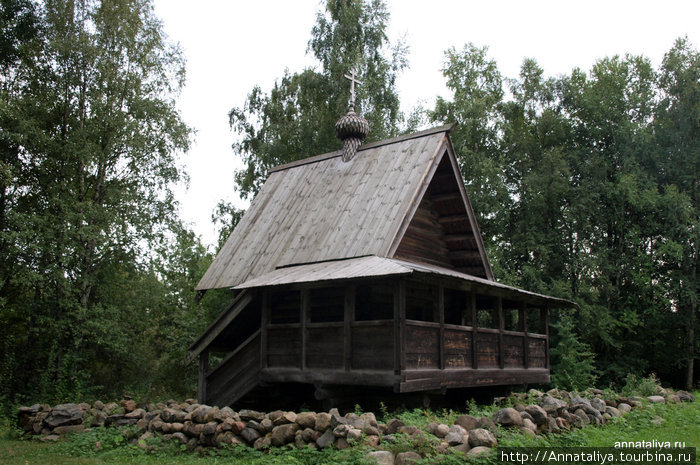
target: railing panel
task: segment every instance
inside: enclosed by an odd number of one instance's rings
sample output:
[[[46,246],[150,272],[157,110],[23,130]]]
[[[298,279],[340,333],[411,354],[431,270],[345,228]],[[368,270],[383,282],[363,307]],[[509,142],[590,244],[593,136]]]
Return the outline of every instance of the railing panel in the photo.
[[[375,370],[393,370],[394,356],[394,342],[393,323],[390,321],[373,324],[366,322],[359,324],[353,323],[351,330],[351,341],[352,347],[351,354],[351,368],[360,370],[362,369]]]
[[[530,337],[528,342],[529,352],[529,364],[531,368],[546,368],[546,339],[542,338],[534,338]]]
[[[407,322],[406,329],[406,337],[403,344],[406,360],[406,369],[439,368],[439,340],[440,332],[439,327],[428,327],[413,325]]]
[[[478,368],[499,368],[499,336],[497,332],[487,332],[479,330],[477,334],[477,348]]]
[[[509,335],[511,334],[503,336],[504,364],[505,368],[520,368],[524,367],[523,344],[523,335]]]
[[[336,326],[331,326],[327,327],[317,327],[309,328],[308,332],[306,354],[306,368],[341,369],[344,365],[344,351],[343,328]]]
[[[445,369],[456,368],[472,368],[472,333],[471,329],[462,329],[446,328],[444,332],[445,338],[445,346],[444,350],[445,358]]]
[[[281,328],[269,327],[267,333],[267,367],[299,367],[301,358],[301,349],[300,330],[297,324],[296,327],[285,327]]]

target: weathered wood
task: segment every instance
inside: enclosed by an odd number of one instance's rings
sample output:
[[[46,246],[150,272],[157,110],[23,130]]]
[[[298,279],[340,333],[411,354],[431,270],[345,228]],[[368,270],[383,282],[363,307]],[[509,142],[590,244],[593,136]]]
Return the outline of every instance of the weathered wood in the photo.
[[[198,389],[198,401],[201,403],[205,402],[207,394],[207,379],[206,375],[209,370],[209,349],[205,349],[200,352],[199,357]]]
[[[481,369],[477,370],[467,369],[443,370],[411,370],[405,372],[400,385],[400,393],[446,388],[458,388],[515,384],[526,384],[549,383],[550,379],[549,369],[527,369],[517,368],[515,369]]]
[[[353,322],[355,313],[355,304],[356,286],[346,286],[345,290],[344,309],[344,324],[343,329],[344,351],[344,370],[349,371],[352,365],[352,328],[351,326]]]
[[[184,363],[189,364],[206,348],[211,344],[214,340],[243,310],[253,299],[254,291],[243,290],[239,294],[234,300],[231,305],[218,316],[198,339],[190,347],[187,355]]]
[[[444,343],[445,369],[464,368],[471,368],[473,361],[472,334],[471,329],[462,329],[444,328]]]
[[[439,332],[439,368],[444,370],[446,366],[445,357],[445,320],[444,297],[444,287],[440,286],[438,288],[438,302],[437,307],[438,319],[440,327]]]
[[[504,317],[502,300],[501,296],[496,298],[497,306],[496,310],[497,318],[497,323],[499,332],[498,339],[499,351],[498,358],[499,362],[499,366],[502,370],[505,366],[505,362],[504,339],[503,335],[504,327]]]
[[[300,363],[300,369],[303,370],[306,368],[306,363],[307,343],[308,335],[307,326],[309,322],[310,302],[310,290],[305,289],[301,291],[301,304],[300,319],[301,323],[300,328],[301,352]]]
[[[405,353],[406,363],[406,369],[433,368],[439,368],[439,337],[440,331],[439,326],[436,328],[429,328],[417,326],[407,323],[406,326],[403,352]]]
[[[478,351],[477,344],[478,325],[476,303],[476,293],[472,291],[470,293],[470,303],[469,310],[471,314],[472,324],[472,369],[479,369]]]
[[[260,346],[261,350],[260,358],[261,362],[261,367],[263,368],[267,367],[268,361],[267,357],[268,337],[267,338],[268,330],[268,326],[270,322],[270,296],[268,291],[263,292],[262,299],[261,324],[260,331],[261,342]]]
[[[273,368],[271,367],[260,371],[260,377],[263,382],[270,383],[305,383],[321,385],[325,385],[342,384],[360,386],[392,386],[400,380],[399,375],[394,374],[392,370],[353,370],[349,372],[342,369],[338,370],[310,370],[302,371],[297,368]]]
[[[352,326],[352,350],[351,359],[352,363],[351,370],[361,370],[365,369],[378,370],[392,370],[394,367],[394,332],[392,326],[392,322],[387,322],[387,324],[379,326]]]
[[[267,354],[268,358],[267,365],[271,367],[285,367],[300,366],[301,350],[300,325],[293,325],[296,327],[286,328],[277,328],[271,325],[268,329],[268,343]]]
[[[541,310],[541,318],[543,327],[543,331],[546,336],[545,343],[545,358],[546,368],[550,369],[550,360],[549,337],[549,313],[547,307],[543,307]]]
[[[523,333],[523,365],[525,369],[529,368],[529,343],[528,332],[527,313],[527,309],[526,304],[521,302],[519,309],[519,316],[520,328]]]
[[[242,344],[218,366],[207,374],[207,393],[203,402],[210,405],[226,406],[232,404],[258,385],[261,367],[260,352],[260,332],[258,331]]]
[[[335,369],[344,368],[344,350],[345,346],[343,334],[345,329],[342,327],[329,327],[307,328],[307,336],[305,356],[306,358],[305,369],[316,369],[320,368]]]
[[[406,365],[405,353],[402,349],[405,338],[406,308],[406,283],[403,279],[395,282],[394,291],[394,372],[398,374],[404,370]]]

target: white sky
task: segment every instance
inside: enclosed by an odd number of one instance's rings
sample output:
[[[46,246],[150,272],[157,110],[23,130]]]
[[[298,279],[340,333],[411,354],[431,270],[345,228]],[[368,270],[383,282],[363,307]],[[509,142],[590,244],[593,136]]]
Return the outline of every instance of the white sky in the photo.
[[[489,56],[495,59],[505,77],[516,77],[524,57],[535,58],[548,76],[567,74],[576,66],[588,71],[597,59],[618,54],[644,54],[657,67],[677,37],[687,35],[694,47],[700,47],[700,0],[591,0],[574,2],[569,0],[386,0],[390,14],[389,35],[392,42],[403,36],[409,46],[409,68],[397,82],[405,113],[421,101],[430,108],[437,95],[449,96],[441,72],[444,50],[452,46],[461,49],[466,42],[489,47]],[[197,131],[193,148],[182,158],[191,181],[188,188],[177,191],[182,215],[206,244],[214,244],[217,236],[210,216],[221,198],[245,207],[234,190],[233,171],[243,165],[231,148],[234,136],[228,125],[228,111],[235,106],[241,106],[252,87],[257,84],[267,92],[286,68],[293,72],[317,64],[305,52],[316,14],[322,7],[320,0],[155,0],[155,10],[171,40],[180,43],[187,59],[187,83],[179,100],[179,107],[185,121]]]

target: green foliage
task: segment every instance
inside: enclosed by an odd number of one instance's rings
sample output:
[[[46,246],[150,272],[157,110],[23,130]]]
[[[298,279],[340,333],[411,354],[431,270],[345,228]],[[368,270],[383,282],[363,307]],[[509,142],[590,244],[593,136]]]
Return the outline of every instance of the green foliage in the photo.
[[[557,356],[555,382],[574,386],[593,379],[593,358],[602,384],[619,383],[628,372],[640,375],[653,371],[677,384],[681,382],[680,366],[687,366],[684,385],[689,386],[693,379],[692,366],[697,344],[697,271],[698,253],[697,173],[700,156],[698,129],[700,55],[685,39],[678,40],[656,71],[645,57],[629,55],[600,59],[588,72],[578,69],[558,78],[548,78],[533,59],[525,59],[518,78],[505,79],[485,49],[468,44],[461,50],[448,49],[443,70],[452,98],[438,100],[428,115],[435,122],[459,122],[452,137],[458,158],[495,272],[502,281],[534,291],[575,300],[580,306],[571,325],[561,327],[563,340],[551,345]],[[561,372],[562,361],[574,372]]]
[[[334,124],[347,110],[349,95],[349,83],[343,76],[354,67],[363,83],[357,90],[355,109],[369,121],[371,129],[369,139],[377,140],[396,134],[401,118],[395,83],[399,72],[406,67],[406,48],[401,44],[391,45],[385,33],[389,15],[383,2],[378,0],[327,0],[324,13],[319,11],[308,49],[321,64],[321,70],[307,69],[297,73],[286,71],[268,94],[256,86],[249,94],[242,108],[233,108],[229,114],[230,125],[239,136],[233,147],[235,152],[243,158],[246,167],[235,175],[236,185],[243,196],[255,196],[266,178],[269,169],[277,165],[338,149],[342,144],[334,135]]]
[[[621,394],[628,396],[640,396],[645,397],[655,395],[657,395],[660,387],[660,383],[656,376],[653,373],[646,377],[639,377],[630,373],[625,379],[625,383],[621,389]]]
[[[556,333],[551,342],[552,381],[556,388],[567,390],[580,391],[595,385],[597,377],[594,361],[594,355],[586,344],[580,341],[574,330],[574,323],[568,313],[561,312],[557,321],[551,325]]]
[[[3,409],[20,402],[41,400],[52,403],[121,395],[126,389],[147,392],[153,384],[157,393],[190,394],[194,386],[191,370],[181,366],[184,349],[204,325],[201,314],[209,312],[208,307],[194,302],[193,288],[211,259],[197,237],[180,223],[172,188],[185,177],[179,166],[179,154],[188,149],[191,130],[182,122],[173,100],[184,83],[184,59],[179,49],[166,40],[149,0],[107,0],[92,2],[7,0],[2,2],[3,33],[0,42],[0,272],[0,322],[7,336],[0,339],[0,393],[6,400]],[[141,379],[141,386],[123,380]]]

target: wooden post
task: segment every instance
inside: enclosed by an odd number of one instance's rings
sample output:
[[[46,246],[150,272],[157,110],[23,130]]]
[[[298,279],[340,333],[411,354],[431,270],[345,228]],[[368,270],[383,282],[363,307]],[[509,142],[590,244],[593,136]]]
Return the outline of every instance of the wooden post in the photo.
[[[470,295],[470,302],[469,304],[472,317],[472,369],[478,369],[478,345],[477,341],[478,337],[478,323],[476,305],[476,292],[471,290]]]
[[[406,310],[406,282],[402,279],[398,279],[394,289],[394,370],[395,374],[400,374],[405,368],[405,352],[403,348],[405,328]]]
[[[522,302],[521,301],[519,311],[519,325],[520,329],[523,333],[523,365],[525,369],[529,368],[529,345],[528,336],[527,313],[527,308],[526,303]]]
[[[300,368],[302,371],[306,369],[306,365],[307,333],[307,324],[309,319],[310,309],[310,289],[303,289],[301,292],[301,305],[300,326],[301,348],[301,353]]]
[[[498,341],[499,355],[498,359],[500,368],[503,369],[505,365],[504,348],[504,339],[503,335],[504,327],[504,315],[502,302],[502,298],[500,296],[496,298],[497,304],[497,309],[498,329],[499,330],[498,337]]]
[[[540,315],[541,325],[545,335],[546,335],[545,352],[545,365],[548,370],[550,367],[549,351],[550,353],[549,344],[549,316],[547,307],[543,307],[540,311]]]
[[[207,383],[206,376],[209,369],[209,349],[204,349],[200,354],[199,362],[198,385],[198,403],[202,404],[206,404],[207,394],[206,392],[207,388]]]
[[[264,290],[262,296],[261,326],[261,368],[267,368],[268,366],[267,352],[268,348],[268,326],[270,319],[270,302],[269,291]]]
[[[344,344],[344,367],[345,371],[350,371],[352,364],[352,330],[351,325],[354,320],[356,287],[354,286],[345,286],[344,311],[344,326],[343,330]]]
[[[443,286],[438,286],[437,305],[438,320],[440,325],[439,330],[439,368],[445,370],[445,343],[444,339],[445,335],[445,331],[444,327],[445,321],[444,288]]]

